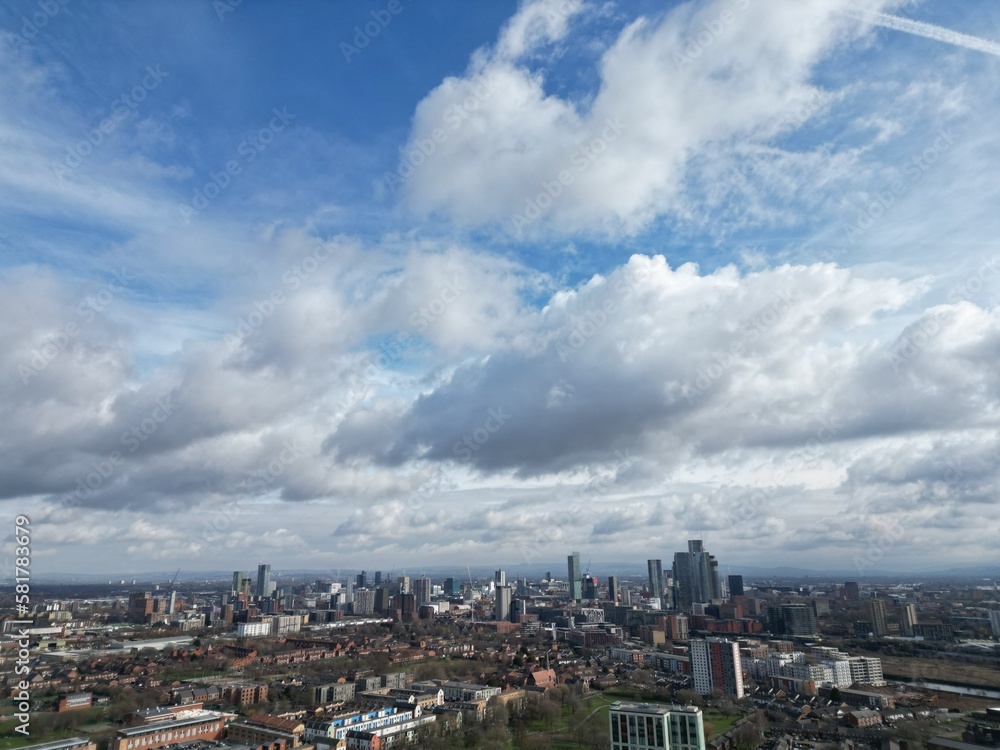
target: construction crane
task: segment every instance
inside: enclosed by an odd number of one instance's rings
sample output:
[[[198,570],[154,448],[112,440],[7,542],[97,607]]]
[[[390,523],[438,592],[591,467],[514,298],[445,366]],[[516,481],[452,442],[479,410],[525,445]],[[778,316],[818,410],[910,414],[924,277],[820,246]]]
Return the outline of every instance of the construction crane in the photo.
[[[168,589],[173,589],[179,576],[180,570],[180,568],[178,568],[176,573],[172,580],[170,581],[168,585]]]

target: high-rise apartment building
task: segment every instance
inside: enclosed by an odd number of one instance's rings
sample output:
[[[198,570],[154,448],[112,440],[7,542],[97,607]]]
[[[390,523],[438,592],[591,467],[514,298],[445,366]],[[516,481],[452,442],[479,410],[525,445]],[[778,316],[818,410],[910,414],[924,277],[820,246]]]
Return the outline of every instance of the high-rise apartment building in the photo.
[[[610,575],[608,578],[608,597],[610,601],[617,603],[620,601],[621,591],[618,576]]]
[[[426,577],[421,577],[413,581],[413,592],[416,596],[418,606],[431,602],[431,580]]]
[[[864,602],[865,610],[874,637],[881,638],[888,635],[888,628],[885,599],[871,599]]]
[[[647,564],[650,596],[660,600],[662,608],[666,604],[663,600],[664,591],[663,590],[663,576],[662,561],[659,559],[648,559]]]
[[[375,611],[376,591],[365,588],[359,588],[354,591],[354,600],[352,606],[352,612],[357,615],[373,615]]]
[[[710,695],[718,693],[742,698],[744,694],[742,666],[738,643],[720,638],[709,638],[702,640],[690,640],[690,659],[694,689],[702,695]]]
[[[580,601],[582,598],[582,582],[580,562],[580,552],[573,552],[568,558],[568,572],[569,598],[573,601]]]
[[[914,636],[914,627],[917,623],[917,613],[916,604],[912,603],[905,603],[900,606],[900,629],[901,635],[908,637]]]
[[[813,605],[797,604],[787,604],[768,607],[768,629],[774,635],[808,636],[816,634],[817,622]]]
[[[255,594],[259,600],[270,596],[271,590],[270,572],[271,568],[270,564],[259,564],[257,573],[256,590]]]
[[[505,621],[510,619],[511,611],[511,604],[513,591],[512,587],[505,585],[501,585],[496,588],[495,607],[495,620],[500,621]]]
[[[400,594],[407,594],[412,593],[411,586],[411,580],[409,576],[402,575],[398,579],[398,590]]]
[[[390,592],[388,586],[380,585],[375,590],[375,596],[374,611],[378,614],[385,614],[389,611],[391,598]]]
[[[692,611],[692,605],[696,603],[707,603],[714,599],[720,599],[722,595],[722,588],[718,570],[718,561],[705,550],[701,540],[688,540],[688,552],[675,553],[673,568],[675,606],[682,611]]]
[[[614,702],[609,707],[610,750],[650,750],[654,748],[668,750],[705,750],[703,715],[698,707],[626,702]]]
[[[503,569],[499,569],[495,571],[495,575],[494,580],[497,587],[506,585],[506,574]]]

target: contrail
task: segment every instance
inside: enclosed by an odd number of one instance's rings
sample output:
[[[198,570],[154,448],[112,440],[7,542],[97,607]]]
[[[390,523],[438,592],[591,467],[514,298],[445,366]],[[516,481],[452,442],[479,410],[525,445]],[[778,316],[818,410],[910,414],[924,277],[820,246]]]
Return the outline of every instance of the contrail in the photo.
[[[874,12],[865,16],[877,25],[899,31],[994,55],[1000,57],[1000,44],[954,31],[946,28],[889,14],[878,12]]]

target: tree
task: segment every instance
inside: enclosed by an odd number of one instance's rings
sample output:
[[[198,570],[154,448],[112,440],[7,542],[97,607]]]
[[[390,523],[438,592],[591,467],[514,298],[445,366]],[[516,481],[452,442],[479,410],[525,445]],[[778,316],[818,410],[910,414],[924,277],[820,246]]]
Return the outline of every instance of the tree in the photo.
[[[538,709],[539,715],[547,729],[551,729],[553,725],[561,716],[561,710],[559,705],[554,701],[547,697],[543,697],[538,704]]]
[[[679,701],[686,705],[691,705],[700,706],[703,702],[700,694],[693,690],[687,689],[683,689],[678,692],[677,696]]]
[[[835,703],[842,703],[843,699],[842,693],[838,687],[834,686],[831,690],[830,695],[830,700]]]

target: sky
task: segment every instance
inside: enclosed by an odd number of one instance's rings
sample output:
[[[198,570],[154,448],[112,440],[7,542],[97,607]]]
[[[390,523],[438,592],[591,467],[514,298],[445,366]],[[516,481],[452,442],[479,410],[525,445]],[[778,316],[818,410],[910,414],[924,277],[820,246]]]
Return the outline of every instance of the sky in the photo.
[[[1000,481],[1000,181],[1000,7],[985,0],[710,0],[688,3],[586,0],[317,2],[11,0],[0,8],[0,495],[5,577],[15,556],[14,518],[30,517],[32,570],[37,574],[249,569],[260,560],[279,568],[396,570],[445,565],[563,565],[571,550],[597,562],[667,559],[696,537],[733,573],[742,565],[857,570],[857,575],[998,562]]]

